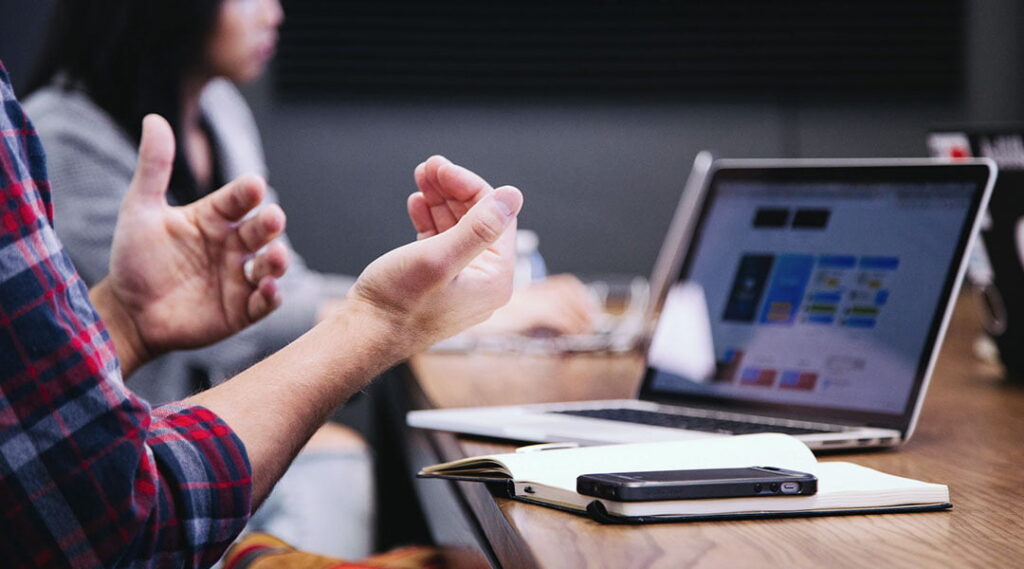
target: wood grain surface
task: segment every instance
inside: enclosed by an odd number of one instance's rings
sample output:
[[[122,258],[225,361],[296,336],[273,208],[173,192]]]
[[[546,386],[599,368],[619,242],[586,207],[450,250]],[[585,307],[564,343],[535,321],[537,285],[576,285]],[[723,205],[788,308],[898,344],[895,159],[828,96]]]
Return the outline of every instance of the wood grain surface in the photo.
[[[981,329],[973,298],[960,298],[916,432],[908,443],[895,450],[824,455],[819,459],[851,461],[889,473],[949,485],[955,509],[949,512],[622,526],[605,526],[576,515],[487,495],[481,485],[463,484],[461,488],[502,567],[588,568],[833,567],[1024,567],[1024,385],[1006,382],[999,367],[976,359],[971,348]],[[411,362],[420,386],[433,405],[441,407],[623,397],[633,393],[643,366],[639,356],[543,356],[493,355],[424,355]],[[508,451],[512,446],[435,432],[444,460],[479,454]]]

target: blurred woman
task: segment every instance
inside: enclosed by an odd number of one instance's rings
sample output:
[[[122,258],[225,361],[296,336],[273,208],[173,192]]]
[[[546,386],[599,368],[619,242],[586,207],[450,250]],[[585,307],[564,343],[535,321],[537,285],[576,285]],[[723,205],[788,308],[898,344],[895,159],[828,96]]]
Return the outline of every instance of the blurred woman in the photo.
[[[177,149],[168,198],[178,204],[189,203],[242,174],[268,174],[254,118],[235,85],[258,78],[275,52],[278,28],[284,17],[279,0],[59,0],[48,41],[25,105],[46,147],[55,207],[61,220],[56,229],[83,277],[92,285],[106,275],[117,213],[135,166],[143,116],[151,112],[163,115],[175,130]],[[372,549],[373,487],[371,458],[362,440],[351,431],[335,425],[319,432],[251,522],[251,527],[272,533],[302,548],[348,558],[362,558]],[[130,387],[153,402],[176,400],[224,379],[299,336],[346,294],[353,278],[312,271],[293,250],[291,269],[280,282],[284,303],[276,312],[239,335],[204,350],[169,354],[138,370]],[[592,309],[579,281],[562,276],[546,286],[527,288],[480,330],[498,333],[544,329],[560,333],[582,333],[591,327]]]

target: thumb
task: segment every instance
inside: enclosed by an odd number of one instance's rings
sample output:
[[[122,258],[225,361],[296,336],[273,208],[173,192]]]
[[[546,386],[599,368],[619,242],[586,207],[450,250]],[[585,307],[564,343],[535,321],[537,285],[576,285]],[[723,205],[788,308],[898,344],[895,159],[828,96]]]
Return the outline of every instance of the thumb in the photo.
[[[151,114],[144,117],[139,151],[139,157],[126,200],[140,200],[147,203],[154,202],[164,203],[167,189],[171,176],[175,151],[174,133],[169,124],[162,116]]]
[[[434,237],[444,251],[445,262],[455,271],[459,271],[485,250],[496,245],[516,218],[523,204],[523,196],[519,190],[510,186],[504,186],[492,192],[476,204],[450,229]],[[499,244],[511,251],[497,251],[501,254],[514,254],[514,241],[507,238],[508,243]]]

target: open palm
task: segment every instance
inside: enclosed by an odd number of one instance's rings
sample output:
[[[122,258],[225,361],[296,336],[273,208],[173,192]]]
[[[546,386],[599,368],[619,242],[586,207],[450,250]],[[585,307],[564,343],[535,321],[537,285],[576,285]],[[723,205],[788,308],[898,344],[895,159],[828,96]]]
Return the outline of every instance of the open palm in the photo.
[[[269,205],[248,216],[260,204],[265,193],[265,183],[257,177],[240,178],[195,203],[181,207],[172,207],[165,201],[175,148],[172,129],[162,118],[152,114],[145,119],[138,166],[120,212],[113,242],[109,280],[111,291],[129,315],[143,344],[152,355],[172,349],[203,346],[231,335],[270,313],[281,301],[275,280],[285,272],[288,262],[287,251],[281,243],[269,244],[284,230],[285,216],[277,205]]]

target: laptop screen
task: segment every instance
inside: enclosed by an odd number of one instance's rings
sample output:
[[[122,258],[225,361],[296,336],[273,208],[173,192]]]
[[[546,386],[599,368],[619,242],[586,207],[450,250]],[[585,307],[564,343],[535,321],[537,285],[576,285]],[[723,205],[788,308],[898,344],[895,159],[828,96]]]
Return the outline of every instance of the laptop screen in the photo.
[[[715,172],[679,279],[669,287],[649,352],[649,372],[645,385],[646,394],[747,402],[771,409],[829,409],[828,416],[901,416],[914,406],[983,191],[986,176],[935,176],[918,167],[919,176],[882,169],[864,175],[843,175],[848,169],[772,170],[761,176],[749,170],[730,176],[728,170]]]

